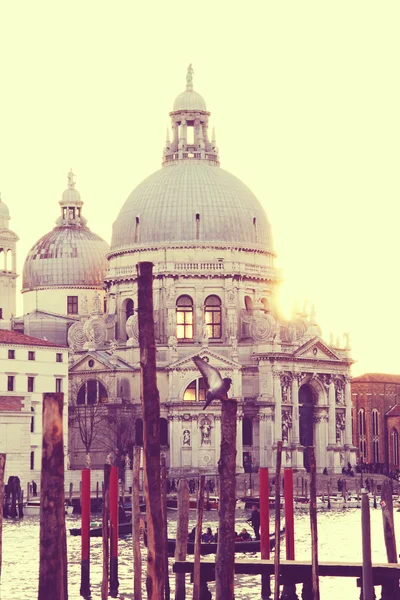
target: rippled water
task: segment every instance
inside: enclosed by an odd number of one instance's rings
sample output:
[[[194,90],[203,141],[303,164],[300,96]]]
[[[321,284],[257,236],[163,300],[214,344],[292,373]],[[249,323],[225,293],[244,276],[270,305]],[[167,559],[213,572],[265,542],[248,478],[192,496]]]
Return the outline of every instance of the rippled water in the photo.
[[[25,517],[21,522],[5,520],[3,532],[3,558],[2,581],[0,585],[0,600],[33,600],[37,595],[39,558],[39,517]],[[319,554],[320,561],[336,561],[361,562],[361,513],[359,509],[351,509],[346,511],[318,512]],[[133,579],[132,572],[133,554],[131,536],[119,540],[119,600],[133,598]],[[321,600],[335,600],[339,597],[349,599],[359,597],[355,579],[320,578]],[[69,600],[76,600],[80,599],[80,537],[73,537],[68,534],[68,562]],[[295,514],[295,538],[296,558],[310,560],[310,529],[308,512]],[[100,600],[100,594],[102,555],[102,538],[91,538],[91,579],[93,600]],[[386,556],[383,535],[381,510],[371,510],[372,546],[373,562],[386,562]],[[260,600],[260,576],[235,576],[235,599]],[[217,524],[217,511],[209,511],[204,514],[204,528],[210,525],[214,531]],[[237,529],[248,526],[245,521],[251,511],[237,511]],[[169,511],[169,534],[173,536],[176,526],[176,512]],[[67,517],[67,529],[79,525],[79,517]],[[170,574],[171,590],[174,586],[174,576],[172,572],[173,559],[170,559]],[[400,513],[395,512],[396,531],[400,526]],[[195,525],[195,511],[191,511],[190,528]],[[192,597],[192,590],[187,575],[188,589],[187,599]],[[143,598],[146,598],[144,583],[145,567],[143,567]],[[214,584],[210,583],[210,589],[215,599]],[[239,558],[249,558],[249,555],[235,555]],[[284,541],[281,556],[284,557]],[[145,558],[145,548],[141,550]],[[298,594],[302,589],[298,585]]]

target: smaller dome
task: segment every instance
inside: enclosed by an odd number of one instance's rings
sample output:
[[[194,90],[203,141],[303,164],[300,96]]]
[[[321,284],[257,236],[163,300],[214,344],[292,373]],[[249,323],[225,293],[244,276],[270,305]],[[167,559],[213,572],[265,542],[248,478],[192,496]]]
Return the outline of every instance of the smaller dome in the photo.
[[[62,197],[60,204],[65,205],[71,206],[82,202],[80,194],[74,187],[69,187],[63,192]]]
[[[173,107],[173,112],[184,110],[193,111],[201,111],[206,112],[207,110],[205,101],[203,97],[197,92],[189,89],[179,94],[175,100]]]

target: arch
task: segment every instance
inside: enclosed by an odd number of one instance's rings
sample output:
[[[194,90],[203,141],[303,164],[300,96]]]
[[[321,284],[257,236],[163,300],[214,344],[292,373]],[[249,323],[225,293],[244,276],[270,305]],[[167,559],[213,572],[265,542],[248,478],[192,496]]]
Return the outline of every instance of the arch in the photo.
[[[135,442],[137,446],[143,446],[143,420],[140,418],[138,418],[135,423]]]
[[[108,402],[108,395],[107,391],[105,387],[99,380],[95,379],[90,379],[82,384],[78,391],[76,403],[79,405],[94,405],[100,403],[104,403]]]
[[[244,298],[245,308],[247,312],[251,312],[253,309],[253,301],[250,296],[247,296],[247,294]]]
[[[6,251],[6,261],[5,270],[10,271],[12,271],[12,263],[13,257],[11,248]]]
[[[374,436],[378,436],[379,434],[379,413],[377,409],[373,409],[372,412],[372,435]]]
[[[399,466],[399,438],[398,431],[395,427],[392,431],[391,436],[392,464],[397,467]]]
[[[125,342],[128,338],[126,331],[126,323],[129,317],[134,314],[134,301],[129,297],[124,299],[121,305],[120,313],[119,326],[119,339]]]
[[[243,446],[252,446],[253,444],[253,426],[252,421],[249,417],[245,416],[243,417],[242,426],[242,442]]]
[[[373,463],[379,463],[379,411],[376,409],[372,409],[372,439]]]
[[[299,388],[299,428],[300,444],[305,447],[314,445],[313,407],[315,402],[315,392],[313,388],[310,384],[306,383]],[[306,452],[303,453],[303,464],[306,469],[309,470],[308,456]]]
[[[166,419],[164,418],[160,418],[160,445],[163,446],[168,446],[168,423]]]
[[[181,295],[176,302],[176,311],[177,323],[176,336],[178,340],[186,340],[193,339],[193,299],[188,295]]]
[[[263,311],[266,313],[270,312],[270,308],[268,299],[264,297],[262,298],[261,299],[261,303],[263,306]]]
[[[183,395],[183,400],[188,401],[196,401],[205,402],[206,398],[206,387],[205,382],[203,378],[197,378],[190,383],[186,388]]]
[[[364,408],[360,408],[358,412],[358,417],[357,421],[359,441],[359,450],[360,454],[364,460],[367,459],[366,431],[365,412]]]
[[[206,298],[204,305],[204,321],[207,327],[208,339],[220,339],[222,336],[222,322],[221,299],[216,295],[211,295]]]

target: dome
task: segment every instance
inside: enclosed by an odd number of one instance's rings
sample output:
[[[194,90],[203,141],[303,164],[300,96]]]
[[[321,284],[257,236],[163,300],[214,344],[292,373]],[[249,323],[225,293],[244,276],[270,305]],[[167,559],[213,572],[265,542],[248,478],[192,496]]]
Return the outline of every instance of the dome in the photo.
[[[77,204],[82,202],[80,194],[76,189],[72,187],[69,187],[63,192],[62,197],[61,204],[70,205]]]
[[[186,110],[189,111],[200,111],[207,112],[206,105],[204,98],[198,93],[192,90],[186,90],[179,94],[175,100],[173,107],[173,112],[182,111]]]
[[[23,273],[23,292],[39,288],[56,287],[101,287],[103,282],[107,267],[106,253],[110,250],[108,244],[101,238],[86,227],[55,227],[52,231],[41,238],[32,248],[28,254],[24,264]]]
[[[205,161],[189,159],[175,162],[157,171],[142,182],[131,194],[126,201],[113,225],[111,251],[147,246],[159,246],[171,244],[179,246],[195,245],[199,246],[214,245],[221,247],[239,247],[262,251],[272,251],[272,241],[270,224],[260,203],[250,189],[237,178],[228,172]]]

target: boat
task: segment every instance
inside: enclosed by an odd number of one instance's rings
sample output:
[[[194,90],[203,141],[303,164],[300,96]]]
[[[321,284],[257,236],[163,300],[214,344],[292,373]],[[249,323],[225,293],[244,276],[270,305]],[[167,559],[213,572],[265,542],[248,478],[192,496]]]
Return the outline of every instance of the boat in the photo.
[[[118,535],[121,536],[128,535],[132,534],[132,522],[128,522],[124,523],[118,523]],[[102,537],[102,523],[96,523],[90,527],[90,537]],[[70,528],[70,535],[75,536],[81,536],[81,528]]]
[[[206,497],[204,499],[204,506],[205,510],[218,509],[219,501],[218,497],[213,497],[209,496],[208,501]],[[167,498],[167,508],[173,509],[177,509],[178,500],[174,497],[170,498]],[[197,498],[189,498],[189,509],[197,509]]]
[[[23,506],[23,511],[25,516],[39,516],[40,514],[40,501],[39,499],[37,500],[27,501]],[[73,506],[65,505],[65,514],[71,515],[73,512]]]
[[[260,540],[251,540],[247,541],[235,541],[235,553],[251,553],[260,551]],[[203,555],[216,554],[218,544],[215,542],[207,542],[209,543],[202,542],[201,547],[200,554]],[[168,538],[168,555],[173,556],[175,552],[176,540],[173,538]],[[188,541],[187,548],[187,554],[192,555],[194,554],[194,547],[195,543],[192,541]],[[275,547],[275,533],[270,533],[270,551]],[[144,543],[147,547],[147,531],[144,529]],[[280,532],[280,537],[284,536],[285,530],[284,527]]]

